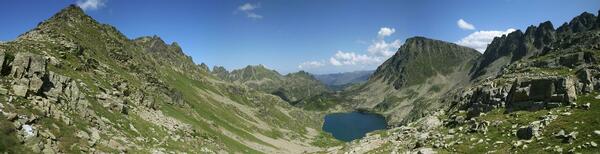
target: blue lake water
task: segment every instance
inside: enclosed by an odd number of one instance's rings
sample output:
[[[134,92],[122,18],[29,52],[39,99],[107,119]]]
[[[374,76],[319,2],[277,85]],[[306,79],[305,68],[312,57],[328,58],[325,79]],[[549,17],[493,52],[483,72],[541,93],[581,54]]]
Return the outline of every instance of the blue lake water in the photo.
[[[380,115],[376,114],[359,112],[350,112],[348,113],[335,113],[326,115],[324,121],[323,130],[332,134],[336,139],[347,142],[364,137],[366,133],[377,130],[384,129],[387,127],[387,123],[385,120],[385,118]]]

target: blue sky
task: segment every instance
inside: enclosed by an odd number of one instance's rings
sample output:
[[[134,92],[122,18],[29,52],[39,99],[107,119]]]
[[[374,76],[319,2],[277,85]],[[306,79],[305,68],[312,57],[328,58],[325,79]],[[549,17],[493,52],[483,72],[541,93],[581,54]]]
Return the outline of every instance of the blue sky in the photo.
[[[422,36],[456,43],[482,50],[493,36],[501,35],[515,29],[524,29],[528,26],[550,20],[556,27],[585,11],[596,14],[600,8],[600,0],[500,0],[496,1],[454,0],[450,1],[432,0],[411,1],[363,0],[285,0],[186,0],[180,1],[144,0],[4,0],[0,6],[0,40],[5,41],[13,40],[20,34],[34,28],[37,23],[46,19],[69,4],[80,4],[88,14],[97,20],[114,26],[130,38],[152,35],[158,35],[168,42],[178,42],[186,54],[191,55],[196,63],[204,62],[210,66],[219,65],[224,66],[229,70],[243,67],[247,65],[263,64],[282,73],[294,72],[302,69],[316,74],[374,69],[395,52],[405,39],[414,36]]]

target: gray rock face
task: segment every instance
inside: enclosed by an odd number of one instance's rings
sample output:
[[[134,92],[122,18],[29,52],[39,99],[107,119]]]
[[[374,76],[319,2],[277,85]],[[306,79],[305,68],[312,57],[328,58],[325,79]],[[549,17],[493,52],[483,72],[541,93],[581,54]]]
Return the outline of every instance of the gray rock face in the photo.
[[[46,72],[46,61],[41,55],[37,55],[29,53],[17,53],[12,63],[12,68],[9,76],[15,78],[15,83],[13,83],[13,92],[18,96],[25,96],[29,93],[35,94],[39,93],[43,83],[42,78]]]
[[[533,111],[545,108],[550,108],[558,106],[556,105],[566,104],[570,102],[574,102],[577,97],[576,96],[575,82],[571,78],[555,77],[546,77],[548,78],[521,79],[514,82],[507,98],[507,105],[508,111],[521,110],[528,110]]]
[[[591,66],[591,67],[584,68],[578,71],[577,73],[577,77],[579,82],[577,85],[577,91],[583,93],[589,93],[595,90],[600,90],[600,68],[599,68],[595,66]]]
[[[560,33],[573,33],[586,31],[594,28],[595,21],[596,23],[597,21],[596,16],[590,13],[586,12],[585,12],[574,18],[567,24],[564,24],[556,30]]]
[[[44,94],[45,94],[49,97],[53,98],[57,98],[62,95],[66,97],[68,101],[74,102],[78,100],[80,96],[80,91],[78,87],[76,82],[71,79],[71,78],[57,74],[53,72],[49,72],[47,75],[47,81],[44,87]]]
[[[492,82],[482,84],[481,86],[475,87],[474,91],[469,91],[464,94],[468,94],[464,97],[466,98],[461,98],[461,101],[467,102],[468,106],[467,113],[468,118],[480,116],[480,113],[484,113],[496,108],[505,107],[506,99],[510,87],[506,86],[500,86],[496,85]]]

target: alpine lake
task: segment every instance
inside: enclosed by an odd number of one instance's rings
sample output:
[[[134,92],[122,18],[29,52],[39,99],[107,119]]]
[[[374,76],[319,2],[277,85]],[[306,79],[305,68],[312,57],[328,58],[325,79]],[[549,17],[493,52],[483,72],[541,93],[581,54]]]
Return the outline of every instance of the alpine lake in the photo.
[[[324,119],[323,130],[327,132],[332,134],[336,139],[347,142],[364,137],[368,133],[377,130],[386,129],[387,123],[384,117],[378,114],[363,112],[354,111],[356,112],[334,113],[326,115]]]

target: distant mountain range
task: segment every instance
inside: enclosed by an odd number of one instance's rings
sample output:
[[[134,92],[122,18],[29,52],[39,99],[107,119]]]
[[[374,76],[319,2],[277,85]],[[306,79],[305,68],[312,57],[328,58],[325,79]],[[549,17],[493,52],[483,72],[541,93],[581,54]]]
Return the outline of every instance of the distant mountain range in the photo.
[[[342,90],[350,85],[360,83],[367,81],[369,77],[373,74],[374,70],[369,70],[367,71],[361,71],[345,72],[341,73],[325,74],[320,74],[314,75],[315,78],[323,83],[333,90]]]
[[[269,69],[262,65],[250,65],[241,69],[234,70],[230,72],[219,66],[214,67],[212,73],[224,80],[244,85],[250,88],[278,96],[292,105],[304,99],[329,91],[324,84],[320,82],[312,75],[306,72],[301,71],[284,75],[279,74],[277,71]]]

